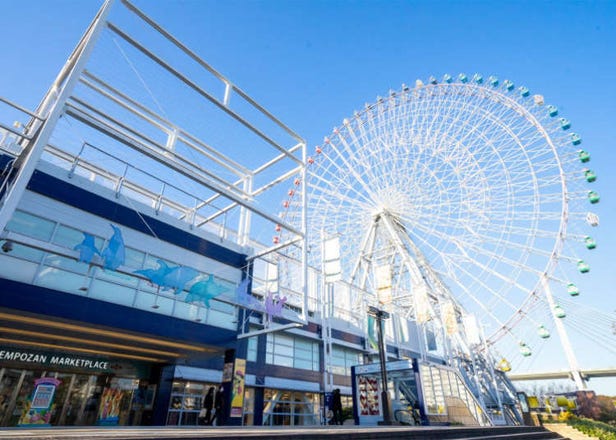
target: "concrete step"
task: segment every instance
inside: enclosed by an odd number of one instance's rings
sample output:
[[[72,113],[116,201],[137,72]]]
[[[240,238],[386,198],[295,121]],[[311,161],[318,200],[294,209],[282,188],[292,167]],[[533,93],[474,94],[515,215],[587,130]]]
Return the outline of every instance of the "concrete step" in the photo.
[[[515,433],[493,435],[489,434],[481,436],[475,437],[459,438],[455,440],[528,440],[563,440],[563,438],[560,434],[546,430],[544,431]]]

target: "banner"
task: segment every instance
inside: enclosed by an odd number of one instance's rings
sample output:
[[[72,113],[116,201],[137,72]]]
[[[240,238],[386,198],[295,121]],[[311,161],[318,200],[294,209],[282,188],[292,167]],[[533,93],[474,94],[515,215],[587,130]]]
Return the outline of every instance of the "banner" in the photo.
[[[451,301],[447,301],[441,305],[441,318],[443,322],[443,325],[448,335],[458,334],[458,328],[457,317],[454,305]]]
[[[235,359],[235,367],[233,375],[232,396],[230,417],[242,417],[243,415],[244,392],[245,384],[245,373],[246,359]]]
[[[430,308],[430,304],[428,296],[426,291],[423,287],[417,289],[414,293],[415,319],[418,324],[422,324],[428,322],[431,318]]]

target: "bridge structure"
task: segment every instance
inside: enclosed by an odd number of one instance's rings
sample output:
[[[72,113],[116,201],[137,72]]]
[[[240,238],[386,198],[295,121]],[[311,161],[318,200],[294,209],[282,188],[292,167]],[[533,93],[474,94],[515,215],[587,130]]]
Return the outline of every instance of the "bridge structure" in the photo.
[[[528,373],[508,374],[508,378],[513,381],[547,380],[556,379],[571,379],[571,371],[561,371]],[[585,381],[593,378],[597,378],[616,377],[616,368],[608,368],[604,369],[595,369],[581,370],[580,372]]]

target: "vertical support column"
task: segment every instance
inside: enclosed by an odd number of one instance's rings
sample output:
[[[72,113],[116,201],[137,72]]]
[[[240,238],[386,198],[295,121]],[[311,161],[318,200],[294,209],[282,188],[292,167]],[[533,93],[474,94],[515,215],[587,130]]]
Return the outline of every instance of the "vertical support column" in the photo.
[[[569,364],[570,372],[578,390],[586,390],[587,388],[586,383],[582,376],[581,371],[579,367],[564,325],[560,319],[554,313],[555,302],[546,276],[542,276],[541,281],[544,292],[546,296],[555,325],[565,354]]]
[[[386,348],[384,340],[383,327],[383,320],[389,318],[390,314],[371,306],[368,313],[372,315],[376,318],[378,343],[379,347],[379,355],[381,375],[382,385],[381,398],[381,402],[383,410],[383,420],[381,424],[385,425],[389,425],[393,424],[390,408],[388,389],[388,381],[386,365]]]
[[[244,206],[240,206],[240,211],[237,242],[239,245],[244,246],[249,243],[250,228],[251,216],[251,211]],[[252,194],[253,176],[249,175],[246,175],[243,182],[243,191],[248,194]]]
[[[158,385],[152,415],[151,424],[157,426],[163,426],[167,424],[167,415],[172,392],[173,382],[175,367],[174,365],[169,365],[162,368],[158,381]]]
[[[323,349],[323,393],[331,392],[333,388],[333,381],[332,364],[331,360],[332,356],[332,341],[330,317],[332,304],[331,305],[333,287],[332,283],[324,282],[323,287],[322,316],[322,327]]]
[[[243,423],[243,417],[245,386],[246,366],[246,361],[248,342],[248,338],[242,338],[237,341],[236,349],[230,349],[225,351],[223,375],[222,383],[224,399],[224,403],[221,424],[233,426],[241,426]]]

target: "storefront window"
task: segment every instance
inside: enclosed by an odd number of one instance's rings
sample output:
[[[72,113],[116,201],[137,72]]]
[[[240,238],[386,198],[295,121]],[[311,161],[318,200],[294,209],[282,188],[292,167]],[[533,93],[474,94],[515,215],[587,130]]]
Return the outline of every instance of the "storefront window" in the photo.
[[[1,368],[0,373],[0,426],[34,425],[49,426],[136,425],[141,424],[141,413],[143,408],[138,398],[139,379],[111,377],[104,375],[95,375],[33,370]]]
[[[265,389],[264,396],[263,425],[276,426],[294,426],[317,425],[319,422],[319,412],[318,395],[314,393],[268,389]]]
[[[246,388],[244,396],[243,422],[243,426],[250,426],[254,425],[254,410],[255,388]]]
[[[217,387],[217,384],[191,381],[175,380],[172,387],[172,393],[169,405],[169,410],[167,420],[167,425],[193,426],[198,425],[198,419],[204,400],[206,394],[211,387]]]

